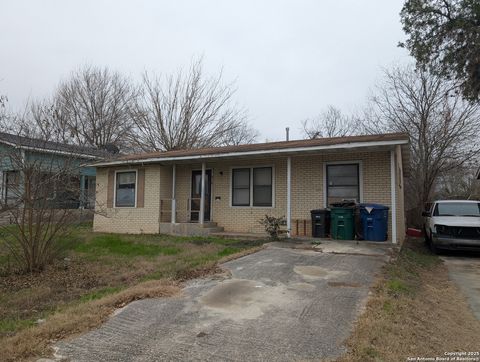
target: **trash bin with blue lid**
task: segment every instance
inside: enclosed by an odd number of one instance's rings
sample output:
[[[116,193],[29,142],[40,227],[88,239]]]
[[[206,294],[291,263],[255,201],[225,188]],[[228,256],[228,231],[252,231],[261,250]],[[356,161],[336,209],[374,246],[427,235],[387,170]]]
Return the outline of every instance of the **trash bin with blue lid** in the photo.
[[[389,207],[384,205],[371,203],[373,204],[360,204],[360,214],[361,222],[363,230],[363,239],[369,241],[386,241],[388,238],[388,213]]]

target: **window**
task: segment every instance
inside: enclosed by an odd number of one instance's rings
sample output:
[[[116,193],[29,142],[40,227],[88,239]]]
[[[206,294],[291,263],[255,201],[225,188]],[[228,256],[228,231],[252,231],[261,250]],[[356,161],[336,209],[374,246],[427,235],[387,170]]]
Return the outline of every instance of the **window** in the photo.
[[[36,189],[39,197],[44,198],[48,200],[54,200],[57,195],[57,178],[55,174],[49,173],[40,173],[35,179],[35,184],[39,185]],[[67,183],[61,181],[61,185],[66,188]]]
[[[480,217],[480,203],[472,202],[443,202],[437,203],[434,212],[434,216],[460,216],[465,217],[469,216],[476,217]]]
[[[85,176],[85,182],[84,186],[85,192],[85,202],[84,207],[87,209],[94,209],[95,207],[96,184],[96,177],[94,176]]]
[[[327,173],[327,205],[344,200],[353,200],[360,201],[359,164],[336,164],[334,165],[327,165],[326,169]]]
[[[232,169],[232,206],[250,206],[250,169],[246,168],[241,169]]]
[[[272,207],[272,167],[264,167],[262,168],[253,168],[253,206]]]
[[[271,207],[273,204],[273,176],[272,167],[257,167],[253,168],[244,168],[232,169],[232,206],[244,206],[267,207]]]
[[[115,207],[135,207],[136,197],[135,198],[136,190],[136,171],[130,171],[126,172],[116,172],[116,182]]]
[[[21,195],[20,184],[20,175],[19,171],[5,171],[4,174],[5,196],[5,200],[6,204],[12,204],[16,202],[20,199]]]

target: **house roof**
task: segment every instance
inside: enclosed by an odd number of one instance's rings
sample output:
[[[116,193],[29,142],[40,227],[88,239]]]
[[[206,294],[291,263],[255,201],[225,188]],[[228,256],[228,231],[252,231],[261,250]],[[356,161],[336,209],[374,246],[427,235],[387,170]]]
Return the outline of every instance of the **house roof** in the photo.
[[[109,155],[106,151],[94,148],[67,144],[49,141],[45,141],[40,139],[22,136],[1,132],[0,133],[0,143],[19,148],[41,152],[73,155],[85,158],[94,159],[99,159],[107,157]]]
[[[333,149],[356,148],[364,147],[400,145],[407,145],[409,141],[408,135],[404,133],[391,133],[385,134],[324,138],[306,140],[298,140],[249,144],[233,146],[215,147],[159,152],[152,152],[137,154],[124,155],[105,162],[101,161],[93,165],[100,166],[106,166],[123,164],[148,163],[183,160],[205,159],[231,157],[253,155],[261,155],[304,152]]]

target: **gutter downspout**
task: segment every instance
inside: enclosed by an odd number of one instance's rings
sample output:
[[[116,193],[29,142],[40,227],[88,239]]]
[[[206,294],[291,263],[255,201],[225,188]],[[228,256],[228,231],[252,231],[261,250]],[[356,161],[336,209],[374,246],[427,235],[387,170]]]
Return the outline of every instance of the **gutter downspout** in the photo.
[[[173,164],[172,169],[172,191],[171,210],[171,223],[174,224],[176,223],[176,164]]]
[[[200,208],[199,223],[203,225],[204,223],[204,219],[205,199],[205,181],[206,167],[206,163],[202,161],[201,181],[201,193]]]
[[[396,216],[397,212],[396,207],[396,188],[395,155],[395,151],[391,149],[390,153],[391,183],[391,207],[392,229],[392,243],[397,244],[397,233]]]
[[[291,158],[289,155],[287,158],[287,236],[291,238]]]

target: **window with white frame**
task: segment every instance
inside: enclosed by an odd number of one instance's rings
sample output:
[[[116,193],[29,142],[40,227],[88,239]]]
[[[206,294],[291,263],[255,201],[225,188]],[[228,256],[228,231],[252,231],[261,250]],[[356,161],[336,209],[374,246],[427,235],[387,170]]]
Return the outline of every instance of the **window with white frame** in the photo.
[[[116,181],[115,204],[116,207],[135,207],[136,197],[136,171],[116,172]]]
[[[238,168],[232,169],[232,206],[272,207],[273,203],[273,174],[272,167],[253,167],[249,168]]]
[[[354,200],[358,202],[360,201],[360,188],[359,165],[358,163],[354,163],[350,164],[328,164],[326,167],[327,189],[326,187],[327,195],[327,205],[344,200]]]

